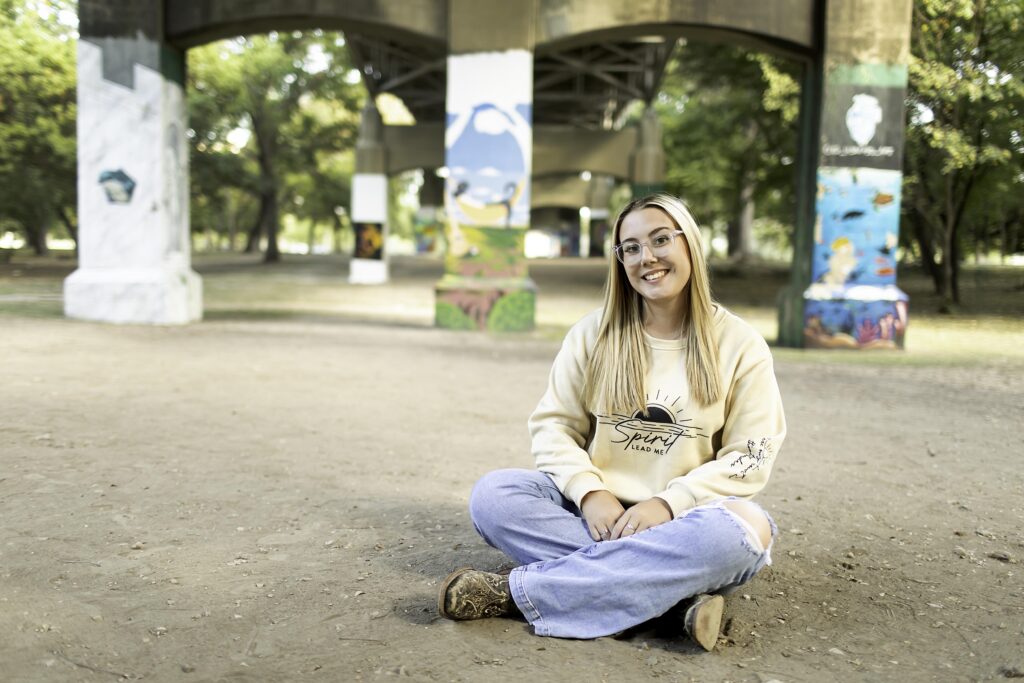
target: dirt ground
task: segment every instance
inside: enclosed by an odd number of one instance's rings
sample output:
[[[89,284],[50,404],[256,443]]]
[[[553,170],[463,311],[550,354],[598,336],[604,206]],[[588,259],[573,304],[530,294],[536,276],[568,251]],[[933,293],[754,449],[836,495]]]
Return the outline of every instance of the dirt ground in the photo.
[[[574,681],[988,681],[1024,677],[1024,468],[1021,464],[1024,365],[1017,361],[934,364],[830,361],[781,351],[776,364],[790,430],[768,489],[758,498],[782,527],[771,567],[727,601],[725,630],[717,650],[707,655],[674,632],[642,629],[624,639],[576,641],[536,637],[518,620],[451,623],[437,618],[435,602],[439,580],[455,566],[505,567],[506,561],[476,537],[465,511],[470,486],[484,471],[531,464],[525,420],[542,392],[557,345],[557,320],[595,302],[601,268],[571,270],[540,299],[551,324],[536,334],[501,337],[429,329],[430,266],[377,289],[331,285],[345,300],[323,314],[282,314],[286,304],[253,312],[228,296],[248,277],[245,266],[201,267],[207,289],[208,321],[185,327],[112,326],[64,320],[58,316],[61,266],[18,284],[9,263],[0,275],[0,514],[0,679],[6,681],[275,680]],[[323,273],[287,275],[292,290],[316,298]]]

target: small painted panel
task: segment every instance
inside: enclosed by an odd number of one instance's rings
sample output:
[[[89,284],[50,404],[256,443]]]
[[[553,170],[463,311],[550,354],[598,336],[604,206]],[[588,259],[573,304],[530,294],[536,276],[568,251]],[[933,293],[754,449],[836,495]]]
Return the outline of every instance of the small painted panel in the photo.
[[[532,152],[532,55],[523,49],[504,52],[480,53],[451,56],[448,61],[447,119],[446,124],[446,164],[449,173],[445,187],[445,202],[450,220],[458,225],[504,227],[525,227],[529,225],[531,156]]]
[[[413,225],[416,253],[425,254],[436,252],[442,231],[442,227],[438,218],[438,210],[433,207],[421,207],[414,216]]]
[[[102,172],[99,177],[99,183],[103,188],[107,198],[108,202],[118,204],[127,204],[131,202],[132,196],[136,185],[135,181],[122,170],[118,169],[113,171],[107,170]]]
[[[381,260],[383,256],[383,227],[382,223],[364,222],[355,222],[354,227],[356,243],[355,250],[355,258],[374,260]]]
[[[862,167],[896,170],[901,169],[904,128],[904,106],[905,88],[870,85],[857,85],[830,81],[826,85],[826,92],[822,120],[821,166]]]
[[[469,287],[438,290],[435,301],[435,323],[437,327],[449,329],[484,330],[495,332],[511,332],[528,331],[534,329],[535,293],[532,289],[514,289],[510,290],[494,289],[476,290]]]
[[[903,348],[908,318],[908,304],[905,296],[900,300],[821,300],[809,299],[805,301],[804,318],[804,342],[806,348],[891,349]]]
[[[855,285],[890,285],[896,283],[896,248],[898,244],[900,194],[902,177],[900,172],[869,169],[820,168],[818,172],[818,187],[812,270],[812,283],[835,287]]]
[[[450,275],[474,278],[525,278],[528,274],[528,267],[525,257],[525,230],[487,227],[467,227],[449,223],[446,236],[448,247],[445,257],[445,272]]]

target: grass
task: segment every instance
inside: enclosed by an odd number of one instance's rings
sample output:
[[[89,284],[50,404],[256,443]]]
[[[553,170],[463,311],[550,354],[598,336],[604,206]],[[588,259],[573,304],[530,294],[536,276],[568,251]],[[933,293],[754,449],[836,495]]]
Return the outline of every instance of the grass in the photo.
[[[263,265],[258,256],[234,254],[196,254],[193,265],[203,278],[205,319],[210,320],[357,320],[430,326],[433,318],[434,287],[443,270],[439,260],[421,257],[399,257],[392,260],[392,281],[384,286],[349,285],[346,280],[347,258],[335,256],[286,256],[282,264]],[[912,297],[906,351],[843,351],[775,349],[778,358],[795,361],[849,364],[943,366],[995,365],[1012,369],[1024,368],[1024,269],[1004,267],[967,268],[961,278],[961,306],[955,314],[938,315],[939,302],[926,275],[914,268],[902,268],[898,283]],[[531,261],[531,275],[539,286],[536,338],[559,339],[574,321],[600,304],[605,266],[593,260]],[[65,253],[42,258],[16,251],[7,263],[0,263],[0,318],[62,318],[62,280],[75,269],[74,259]],[[716,298],[756,327],[768,340],[777,337],[775,296],[789,281],[786,267],[764,263],[741,266],[713,264],[713,284]]]

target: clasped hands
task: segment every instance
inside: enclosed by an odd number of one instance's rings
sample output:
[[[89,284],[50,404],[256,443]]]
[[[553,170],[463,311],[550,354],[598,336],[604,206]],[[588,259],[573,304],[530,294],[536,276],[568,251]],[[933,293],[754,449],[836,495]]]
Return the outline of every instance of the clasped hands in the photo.
[[[673,515],[666,501],[656,497],[637,503],[626,510],[613,494],[606,490],[597,490],[586,493],[581,502],[581,512],[587,524],[590,535],[596,541],[613,540],[628,536],[672,520]]]

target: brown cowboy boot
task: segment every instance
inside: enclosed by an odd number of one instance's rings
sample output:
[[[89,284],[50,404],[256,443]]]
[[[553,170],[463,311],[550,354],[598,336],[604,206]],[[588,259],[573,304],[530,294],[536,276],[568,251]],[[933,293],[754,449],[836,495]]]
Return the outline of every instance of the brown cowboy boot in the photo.
[[[508,577],[464,567],[451,573],[441,585],[438,597],[438,612],[443,617],[454,620],[468,620],[504,616],[518,615],[519,611],[512,599]]]
[[[711,651],[715,646],[718,640],[724,607],[724,598],[720,595],[701,594],[695,597],[692,604],[686,610],[684,620],[684,628],[687,634],[707,651]]]

